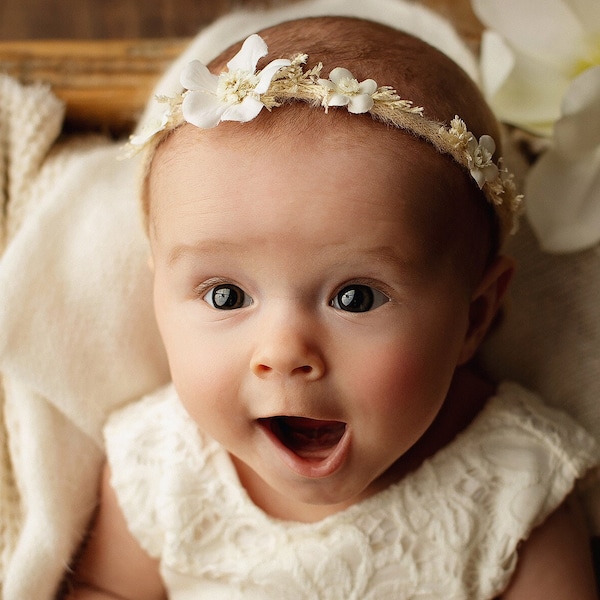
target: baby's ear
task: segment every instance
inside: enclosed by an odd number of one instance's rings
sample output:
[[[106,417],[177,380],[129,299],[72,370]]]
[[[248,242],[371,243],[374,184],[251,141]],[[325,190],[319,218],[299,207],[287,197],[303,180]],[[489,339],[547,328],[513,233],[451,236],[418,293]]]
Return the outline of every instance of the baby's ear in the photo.
[[[500,255],[489,265],[471,298],[469,313],[469,326],[458,364],[464,364],[472,358],[483,340],[500,308],[515,270],[515,261],[508,256]]]

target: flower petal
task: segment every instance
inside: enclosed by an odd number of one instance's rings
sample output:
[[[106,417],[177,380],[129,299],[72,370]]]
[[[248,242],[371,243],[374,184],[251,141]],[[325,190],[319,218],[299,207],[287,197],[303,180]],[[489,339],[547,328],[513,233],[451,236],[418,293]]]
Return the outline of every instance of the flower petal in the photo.
[[[291,61],[287,59],[277,59],[270,62],[260,73],[259,78],[259,82],[256,86],[254,91],[258,94],[264,94],[268,89],[272,79],[279,70],[292,64]]]
[[[487,30],[483,32],[481,41],[480,62],[481,80],[484,93],[486,97],[491,98],[497,94],[499,90],[515,67],[515,57],[513,52],[503,38],[495,31]]]
[[[565,96],[563,104],[563,117],[556,123],[554,132],[557,150],[564,156],[573,159],[594,151],[600,146],[600,65],[586,71],[573,81]]]
[[[564,98],[562,109],[565,115],[570,115],[587,110],[593,107],[600,108],[600,64],[585,71],[578,77],[573,80],[570,88]]]
[[[211,128],[217,125],[221,119],[223,113],[227,107],[226,103],[219,102],[216,96],[198,91],[187,92],[182,103],[182,111],[184,119],[188,122],[200,128],[207,129]]]
[[[492,156],[496,149],[496,145],[494,140],[491,136],[486,134],[481,136],[479,140],[479,145],[489,152]]]
[[[370,95],[374,94],[377,90],[378,86],[374,79],[367,79],[359,83],[359,90],[361,94],[366,94]]]
[[[542,61],[558,64],[568,69],[581,55],[584,41],[585,31],[577,16],[565,0],[538,0],[537,2],[529,0],[473,0],[472,5],[479,19],[489,28],[498,32],[519,52]]]
[[[350,99],[348,96],[341,94],[332,94],[327,100],[327,106],[345,106],[349,103]]]
[[[600,33],[600,3],[596,0],[565,0],[566,3],[577,16],[583,27],[590,33]]]
[[[543,249],[549,252],[562,253],[578,251],[597,244],[600,240],[600,147],[596,151],[579,160],[569,161],[562,158],[557,152],[550,150],[543,155],[532,168],[526,182],[525,192],[527,199],[527,215]]]
[[[491,182],[495,180],[499,175],[499,170],[497,164],[491,163],[483,168],[484,177],[486,182]]]
[[[328,89],[328,90],[335,91],[336,87],[334,83],[333,83],[329,80],[322,79],[318,79],[318,84]]]
[[[563,97],[570,84],[569,78],[551,65],[545,64],[524,55],[515,55],[515,62],[513,70],[502,86],[497,90],[496,94],[488,99],[500,120],[510,123],[542,135],[551,136],[553,123],[560,117],[560,109]]]
[[[232,72],[238,70],[254,73],[259,59],[267,55],[268,51],[268,47],[262,38],[256,34],[251,34],[244,42],[240,50],[227,64],[228,69]]]
[[[480,190],[481,189],[482,189],[484,185],[486,180],[484,172],[482,169],[474,168],[470,170],[470,173],[473,178],[476,182]]]
[[[368,112],[372,108],[374,103],[373,99],[371,95],[365,94],[361,94],[356,96],[352,96],[349,98],[348,109],[349,112],[355,114],[360,114]]]
[[[347,69],[340,67],[336,67],[331,71],[329,75],[329,79],[337,85],[345,79],[354,79],[353,74]]]
[[[180,76],[180,82],[184,89],[191,90],[197,90],[201,89],[215,93],[217,87],[218,77],[210,72],[206,66],[200,60],[193,60],[185,66]]]
[[[248,96],[240,103],[232,105],[226,108],[222,115],[221,120],[226,121],[230,121],[247,122],[253,120],[260,112],[264,106],[258,99]]]

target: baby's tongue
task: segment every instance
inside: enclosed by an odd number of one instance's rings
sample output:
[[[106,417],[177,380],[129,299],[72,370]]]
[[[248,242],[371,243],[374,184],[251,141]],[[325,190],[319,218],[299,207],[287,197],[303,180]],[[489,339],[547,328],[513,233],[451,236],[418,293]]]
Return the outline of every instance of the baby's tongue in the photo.
[[[342,438],[346,428],[346,424],[342,422],[317,420],[299,417],[277,417],[273,419],[272,430],[281,442],[301,458],[317,460],[322,460],[328,457]]]

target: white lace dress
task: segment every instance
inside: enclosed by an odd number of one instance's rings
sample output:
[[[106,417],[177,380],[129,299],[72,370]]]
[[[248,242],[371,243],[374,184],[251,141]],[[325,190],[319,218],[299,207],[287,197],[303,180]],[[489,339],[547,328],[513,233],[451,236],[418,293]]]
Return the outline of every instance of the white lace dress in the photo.
[[[598,460],[598,450],[591,438],[566,416],[542,405],[536,397],[515,384],[504,383],[470,427],[449,445],[400,482],[361,503],[312,525],[275,520],[255,506],[241,485],[228,455],[216,442],[203,436],[178,402],[174,389],[170,386],[113,414],[105,430],[108,455],[113,474],[113,483],[131,531],[150,555],[161,559],[161,572],[171,600],[288,600],[373,600],[377,599],[472,600],[493,598],[507,586],[516,565],[518,544],[560,504],[580,476]]]

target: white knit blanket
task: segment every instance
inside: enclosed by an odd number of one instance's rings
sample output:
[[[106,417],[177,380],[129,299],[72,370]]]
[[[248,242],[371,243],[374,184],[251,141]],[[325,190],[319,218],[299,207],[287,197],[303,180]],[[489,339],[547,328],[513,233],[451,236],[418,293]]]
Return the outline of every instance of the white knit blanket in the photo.
[[[168,379],[167,363],[152,315],[147,243],[139,222],[136,195],[136,160],[116,161],[120,146],[99,138],[56,144],[64,110],[49,90],[39,86],[24,87],[0,75],[0,253],[0,373],[2,378],[0,424],[0,578],[4,600],[50,600],[94,510],[98,475],[103,458],[100,430],[110,410],[157,388]],[[525,228],[514,244],[523,266],[516,284],[511,315],[485,353],[495,375],[516,379],[542,392],[552,404],[563,406],[600,438],[600,314],[596,308],[600,290],[600,249],[569,257],[553,257],[541,254]],[[262,13],[239,13],[228,16],[200,33],[161,81],[155,92],[171,95],[179,91],[177,76],[182,64],[194,57],[207,62],[231,43],[267,25],[302,15],[343,14],[369,17],[412,32],[439,47],[476,77],[476,62],[447,23],[417,5],[395,0],[313,0]],[[588,506],[600,506],[600,493],[589,488]],[[146,118],[157,109],[154,100],[149,100]],[[600,513],[595,524],[600,534]]]

